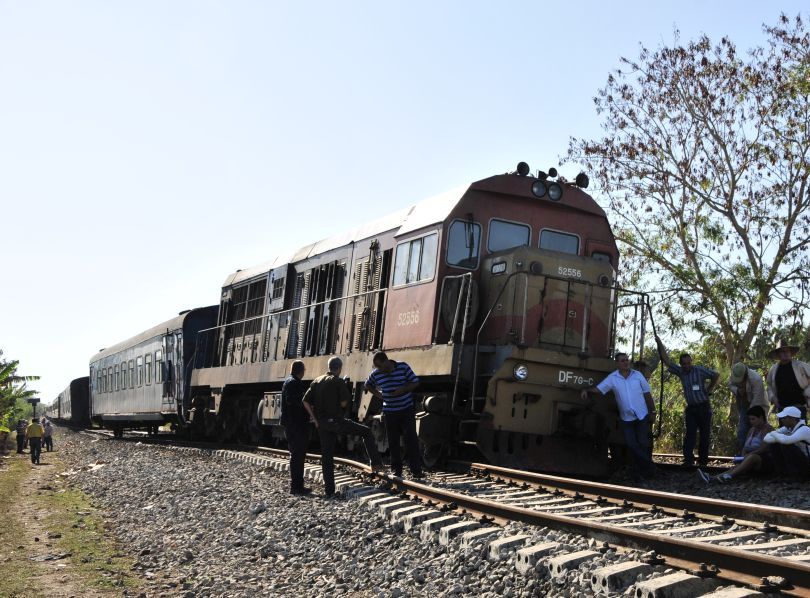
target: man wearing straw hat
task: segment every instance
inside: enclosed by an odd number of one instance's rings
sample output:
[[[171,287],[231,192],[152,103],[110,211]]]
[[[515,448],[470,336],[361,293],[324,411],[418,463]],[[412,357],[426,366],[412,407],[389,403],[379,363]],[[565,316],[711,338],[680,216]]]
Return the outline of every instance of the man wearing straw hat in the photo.
[[[733,365],[728,386],[736,400],[736,404],[739,417],[737,433],[738,445],[738,450],[741,451],[746,441],[750,427],[748,410],[755,406],[761,407],[767,416],[770,406],[766,397],[763,379],[754,369],[748,367],[744,364],[738,362]]]
[[[806,419],[808,401],[810,401],[810,365],[794,358],[799,348],[790,344],[784,339],[780,339],[779,344],[769,353],[769,357],[778,361],[770,369],[767,375],[768,391],[771,402],[777,412],[783,411],[786,407],[793,406],[798,407],[802,419]]]

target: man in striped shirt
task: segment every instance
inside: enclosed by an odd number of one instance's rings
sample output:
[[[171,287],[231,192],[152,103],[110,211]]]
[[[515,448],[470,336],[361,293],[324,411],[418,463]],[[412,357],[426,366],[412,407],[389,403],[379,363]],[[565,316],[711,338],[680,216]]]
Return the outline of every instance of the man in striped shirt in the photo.
[[[389,445],[393,475],[402,477],[402,457],[400,447],[400,439],[404,434],[406,453],[411,472],[414,477],[422,477],[421,459],[416,431],[413,392],[418,386],[419,380],[407,363],[390,360],[384,352],[380,351],[373,358],[374,369],[365,383],[365,390],[383,401],[383,414]]]
[[[701,366],[693,365],[691,357],[688,353],[682,353],[679,358],[679,365],[675,365],[670,359],[667,351],[660,338],[656,335],[655,339],[663,362],[668,368],[670,372],[679,377],[683,387],[686,404],[684,415],[686,428],[683,446],[684,467],[692,467],[694,463],[694,457],[693,453],[699,431],[700,437],[698,452],[698,464],[705,467],[708,462],[712,413],[710,401],[710,396],[719,380],[719,374],[713,370]]]

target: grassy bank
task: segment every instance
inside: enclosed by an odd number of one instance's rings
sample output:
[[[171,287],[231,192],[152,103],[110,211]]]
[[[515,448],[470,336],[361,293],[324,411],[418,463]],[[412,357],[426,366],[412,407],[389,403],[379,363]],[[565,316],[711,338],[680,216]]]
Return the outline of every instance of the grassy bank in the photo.
[[[59,453],[48,453],[47,460],[52,465],[46,475],[36,475],[44,470],[34,471],[27,459],[13,458],[5,460],[9,467],[0,470],[0,512],[5,513],[0,529],[0,596],[43,596],[49,594],[46,587],[58,582],[66,573],[70,576],[72,583],[91,595],[119,595],[127,588],[130,592],[139,589],[139,580],[131,575],[134,558],[125,555],[105,531],[105,525],[101,514],[92,504],[89,496],[78,490],[72,489],[55,474],[64,468],[55,456]],[[29,501],[37,513],[40,541],[50,543],[49,554],[69,554],[70,558],[57,560],[65,567],[52,568],[30,560],[30,556],[34,553],[32,528],[26,532],[20,517],[20,509],[16,502],[21,500]]]

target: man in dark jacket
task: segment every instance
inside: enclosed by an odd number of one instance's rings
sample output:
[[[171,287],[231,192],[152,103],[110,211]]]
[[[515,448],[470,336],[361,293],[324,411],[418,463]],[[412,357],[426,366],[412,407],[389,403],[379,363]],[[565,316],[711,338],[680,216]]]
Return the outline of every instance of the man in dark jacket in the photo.
[[[299,360],[295,360],[292,365],[290,374],[285,381],[282,388],[281,418],[280,423],[284,428],[290,454],[291,493],[297,495],[304,495],[310,493],[311,489],[304,486],[304,461],[309,438],[309,416],[304,407],[302,400],[308,385],[303,380],[305,373],[305,364]]]
[[[26,430],[28,425],[26,420],[20,419],[17,424],[16,429],[17,449],[17,453],[21,455],[24,451],[25,445],[25,438]]]
[[[342,359],[333,356],[328,363],[328,373],[318,377],[312,382],[303,399],[304,406],[311,416],[318,430],[321,444],[322,459],[322,471],[326,498],[335,496],[334,469],[334,449],[339,435],[353,434],[361,436],[373,470],[380,471],[384,468],[369,427],[344,417],[345,410],[351,399],[347,384],[339,377],[342,370]]]

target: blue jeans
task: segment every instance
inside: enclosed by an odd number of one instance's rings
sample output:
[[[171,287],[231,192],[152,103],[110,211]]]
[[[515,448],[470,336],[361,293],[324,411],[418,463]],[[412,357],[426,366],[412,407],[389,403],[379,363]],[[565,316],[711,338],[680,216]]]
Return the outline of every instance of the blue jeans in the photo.
[[[737,450],[737,454],[741,456],[750,428],[750,423],[748,419],[747,410],[739,407],[739,420],[737,432],[737,439],[738,443]]]
[[[651,422],[644,420],[622,421],[620,423],[627,447],[630,451],[633,457],[636,468],[641,476],[648,476],[653,475],[655,471],[655,467],[652,462],[650,447],[650,438]]]
[[[702,466],[708,464],[712,411],[709,401],[695,405],[687,405],[685,412],[685,423],[686,429],[683,447],[684,464],[691,465],[695,462],[693,454],[696,442],[698,431],[700,435],[700,440],[698,450],[698,464]]]

